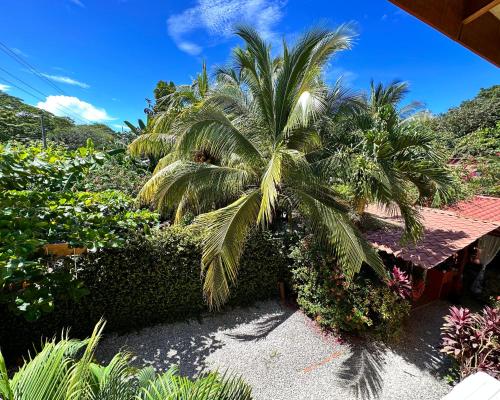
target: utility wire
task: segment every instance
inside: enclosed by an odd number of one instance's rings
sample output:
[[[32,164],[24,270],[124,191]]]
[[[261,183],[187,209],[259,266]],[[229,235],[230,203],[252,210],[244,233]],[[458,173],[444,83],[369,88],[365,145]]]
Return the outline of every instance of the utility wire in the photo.
[[[11,50],[7,45],[0,41],[0,50],[19,63],[27,68],[41,79],[51,86],[61,94],[68,95],[62,89],[51,80],[46,77],[31,64],[27,61]]]
[[[32,97],[40,101],[44,102],[46,100],[45,99],[38,96],[21,87],[9,80],[4,77],[0,76],[0,79],[7,83],[10,86],[14,87]],[[75,120],[79,120],[80,123],[86,124],[86,122],[79,118],[72,115],[72,116]],[[64,107],[61,105],[57,105],[56,108],[59,108],[60,111],[62,111],[60,107]],[[71,112],[73,112],[71,110],[67,109]],[[39,92],[38,90],[35,91]],[[46,97],[48,96],[43,95]],[[47,110],[42,110],[45,111]]]
[[[34,87],[20,78],[0,66],[0,70],[2,71],[23,84],[27,87],[45,97],[45,98],[49,97],[47,95]],[[82,122],[88,124],[92,124],[93,122],[89,120],[84,117],[81,117],[76,114],[70,109],[60,104],[56,106],[60,111],[63,109],[73,117],[73,118],[78,119]],[[41,101],[46,101],[42,99]],[[27,92],[23,90],[25,93]]]

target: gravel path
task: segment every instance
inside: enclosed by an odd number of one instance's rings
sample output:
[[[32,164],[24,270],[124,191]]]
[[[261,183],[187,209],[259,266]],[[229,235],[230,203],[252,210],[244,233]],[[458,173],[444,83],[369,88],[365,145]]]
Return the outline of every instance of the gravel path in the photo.
[[[259,400],[277,400],[368,399],[375,398],[391,400],[400,399],[439,399],[452,389],[437,377],[437,370],[444,368],[443,360],[433,346],[439,342],[439,327],[448,307],[447,303],[436,303],[415,311],[404,343],[391,347],[362,343],[341,344],[334,338],[323,335],[301,312],[281,307],[276,301],[261,302],[251,309],[237,309],[221,314],[209,316],[198,322],[159,325],[126,335],[106,337],[101,344],[98,358],[107,362],[119,349],[126,349],[135,354],[134,362],[138,365],[152,365],[159,370],[166,370],[170,364],[178,364],[183,374],[193,376],[206,369],[230,370],[239,374],[253,387],[254,399]]]

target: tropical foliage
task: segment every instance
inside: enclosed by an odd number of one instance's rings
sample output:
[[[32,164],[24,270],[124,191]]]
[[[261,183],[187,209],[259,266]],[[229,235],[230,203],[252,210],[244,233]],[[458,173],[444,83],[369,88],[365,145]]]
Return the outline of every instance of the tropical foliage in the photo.
[[[104,155],[94,152],[90,142],[88,147],[72,152],[51,148],[44,150],[35,146],[26,147],[19,145],[0,148],[0,250],[0,301],[8,304],[13,312],[22,313],[29,319],[37,319],[42,312],[52,311],[53,305],[53,292],[64,286],[69,294],[77,296],[81,294],[76,276],[63,272],[47,261],[41,259],[44,244],[64,242],[73,247],[86,247],[92,250],[104,247],[116,247],[124,244],[129,233],[146,229],[156,221],[156,215],[146,210],[138,211],[133,210],[133,200],[118,192],[103,192],[97,193],[73,191],[77,184],[83,180],[87,172],[104,159]]]
[[[0,399],[7,400],[153,400],[177,399],[204,400],[251,400],[251,389],[239,377],[210,373],[193,380],[180,376],[176,367],[172,367],[165,373],[157,374],[152,366],[137,370],[130,365],[131,354],[123,353],[116,354],[107,366],[94,363],[94,355],[105,324],[101,320],[96,326],[90,338],[83,340],[69,339],[66,333],[60,341],[53,340],[46,342],[41,351],[33,357],[27,360],[10,380],[5,363],[0,352]]]
[[[215,308],[224,303],[229,295],[229,288],[237,279],[239,261],[244,242],[253,226],[265,227],[284,217],[301,216],[325,247],[334,254],[349,278],[359,270],[364,261],[384,277],[384,267],[376,252],[366,243],[348,217],[348,206],[329,184],[330,175],[324,174],[311,163],[308,156],[322,144],[317,126],[336,98],[322,82],[322,72],[330,57],[340,51],[350,48],[352,36],[348,28],[344,26],[336,30],[314,30],[307,33],[291,48],[285,42],[282,56],[272,58],[270,46],[251,28],[243,27],[236,32],[246,42],[246,48],[234,49],[232,68],[222,68],[217,72],[216,83],[196,105],[176,117],[175,124],[164,124],[173,138],[171,152],[160,161],[156,173],[143,188],[139,196],[142,202],[151,203],[164,213],[173,213],[177,222],[187,210],[199,214],[193,225],[203,230],[206,234],[202,259],[204,279],[204,292],[209,304]]]
[[[486,306],[481,312],[473,313],[468,308],[458,308],[454,306],[450,308],[450,312],[445,318],[445,322],[441,328],[442,334],[442,352],[450,356],[457,362],[461,380],[479,371],[487,373],[498,379],[500,376],[500,309],[497,302],[493,307]]]
[[[208,92],[209,82],[205,63],[203,66],[202,71],[191,85],[176,86],[171,81],[168,85],[161,81],[159,82],[155,91],[155,103],[148,111],[148,125],[139,120],[139,127],[131,130],[135,133],[140,133],[129,146],[130,153],[135,156],[148,156],[153,168],[159,160],[172,152],[175,142],[175,137],[171,132],[171,128],[175,121],[179,119],[193,106],[198,105]],[[133,127],[129,122],[126,126]]]
[[[500,85],[496,85],[486,89],[481,89],[475,98],[463,102],[457,107],[452,108],[445,113],[439,116],[434,122],[434,130],[442,134],[448,132],[452,134],[455,138],[460,138],[478,130],[495,127],[500,119]]]
[[[405,320],[409,315],[411,306],[409,299],[411,292],[411,285],[408,275],[397,268],[394,268],[387,282],[381,282],[367,271],[363,271],[352,280],[348,279],[337,266],[335,259],[323,253],[322,248],[306,237],[291,253],[293,263],[291,267],[293,288],[297,295],[297,301],[302,310],[316,322],[321,327],[339,332],[346,332],[361,335],[372,335],[382,340],[396,340],[403,330]]]
[[[397,206],[405,221],[406,238],[416,240],[422,232],[419,216],[414,206],[415,202],[423,203],[437,194],[442,198],[447,197],[447,191],[452,182],[452,178],[446,167],[444,154],[435,150],[432,138],[419,122],[419,116],[413,113],[419,106],[418,102],[400,106],[402,100],[408,92],[408,85],[403,82],[394,82],[386,86],[371,82],[369,97],[359,99],[357,104],[341,113],[333,113],[334,119],[328,118],[329,129],[324,135],[328,137],[323,154],[315,156],[321,158],[315,163],[322,173],[332,177],[335,183],[346,190],[355,211],[361,216],[369,203],[377,203],[390,208]]]

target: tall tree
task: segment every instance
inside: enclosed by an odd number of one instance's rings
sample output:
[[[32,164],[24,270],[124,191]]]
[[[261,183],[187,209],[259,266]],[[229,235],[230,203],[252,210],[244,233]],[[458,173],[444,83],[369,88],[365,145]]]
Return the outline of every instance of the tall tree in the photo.
[[[362,237],[347,215],[349,209],[322,174],[316,173],[306,154],[319,146],[317,124],[327,110],[329,92],[321,80],[324,67],[332,55],[351,47],[352,35],[347,27],[343,26],[334,31],[319,29],[308,32],[291,48],[285,41],[281,56],[273,59],[270,47],[253,28],[241,27],[236,32],[245,41],[246,47],[233,50],[233,69],[222,69],[218,72],[217,83],[198,103],[176,118],[171,126],[176,136],[174,157],[168,158],[140,192],[140,199],[162,210],[174,210],[177,221],[188,208],[199,214],[193,225],[203,230],[205,235],[202,263],[204,278],[204,293],[211,306],[218,307],[227,300],[231,286],[237,279],[239,261],[247,234],[255,226],[267,227],[284,214],[295,217],[300,215],[324,246],[336,256],[339,264],[350,277],[359,271],[364,261],[381,275],[385,274],[384,266],[375,251]]]

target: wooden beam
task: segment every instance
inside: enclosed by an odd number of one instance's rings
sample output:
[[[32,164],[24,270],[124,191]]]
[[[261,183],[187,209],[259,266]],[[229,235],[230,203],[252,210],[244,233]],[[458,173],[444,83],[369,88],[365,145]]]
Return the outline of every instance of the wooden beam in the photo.
[[[465,25],[468,24],[473,21],[485,14],[498,5],[500,5],[500,0],[494,0],[484,6],[464,19],[463,19],[462,23]]]

